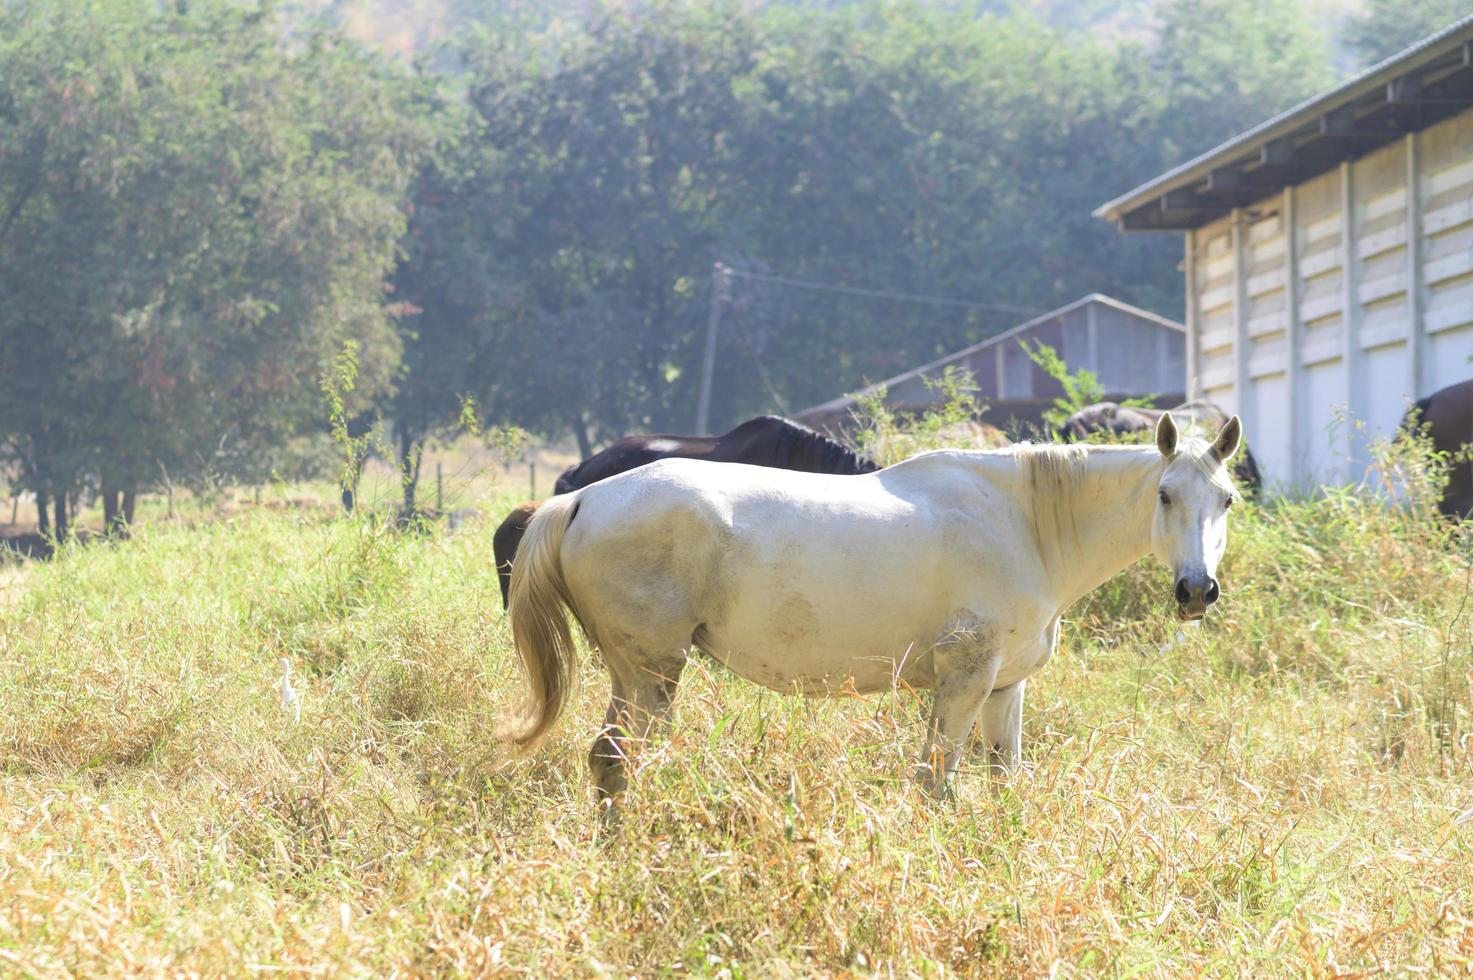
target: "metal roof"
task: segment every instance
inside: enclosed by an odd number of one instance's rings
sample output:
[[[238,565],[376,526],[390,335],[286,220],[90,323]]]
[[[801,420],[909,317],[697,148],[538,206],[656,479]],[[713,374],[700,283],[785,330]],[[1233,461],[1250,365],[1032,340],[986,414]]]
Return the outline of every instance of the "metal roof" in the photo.
[[[1099,207],[1093,215],[1116,223],[1121,230],[1186,230],[1216,219],[1234,208],[1258,201],[1392,141],[1473,107],[1473,15],[1466,16],[1333,89],[1323,92]]]
[[[934,361],[865,387],[858,391],[803,410],[800,415],[826,413],[844,408],[854,403],[856,399],[882,389],[890,389],[901,383],[942,370],[946,367],[1025,332],[1090,304],[1104,305],[1164,328],[1184,333],[1185,327],[1177,322],[1100,293],[1091,293],[1062,307],[1041,315],[980,342],[947,355]]]

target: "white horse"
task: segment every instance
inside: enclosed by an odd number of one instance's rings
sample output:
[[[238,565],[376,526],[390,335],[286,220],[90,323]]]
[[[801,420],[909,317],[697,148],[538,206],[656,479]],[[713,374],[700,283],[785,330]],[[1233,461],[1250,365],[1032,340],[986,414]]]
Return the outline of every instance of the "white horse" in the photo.
[[[928,735],[916,777],[929,792],[940,794],[979,715],[992,770],[1004,774],[1021,762],[1021,711],[1026,679],[1050,660],[1061,616],[1072,603],[1151,551],[1171,568],[1181,618],[1198,620],[1219,595],[1215,572],[1226,543],[1227,511],[1236,495],[1224,464],[1240,444],[1240,421],[1232,417],[1211,442],[1181,437],[1169,413],[1160,419],[1155,446],[1023,445],[992,452],[937,451],[864,476],[832,476],[679,458],[653,463],[545,503],[530,524],[513,569],[509,604],[513,634],[531,686],[531,715],[515,740],[529,748],[545,737],[564,705],[578,669],[565,607],[571,610],[611,671],[612,699],[589,761],[601,799],[624,790],[627,749],[668,713],[686,658],[696,648],[748,679],[775,690],[815,694],[888,690],[899,681],[935,692]]]

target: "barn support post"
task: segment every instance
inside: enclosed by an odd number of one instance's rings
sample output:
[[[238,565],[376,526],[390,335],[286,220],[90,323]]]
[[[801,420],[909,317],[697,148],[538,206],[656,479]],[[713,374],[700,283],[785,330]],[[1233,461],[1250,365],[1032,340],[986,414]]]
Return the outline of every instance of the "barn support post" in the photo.
[[[1285,329],[1285,375],[1287,398],[1288,423],[1286,428],[1288,471],[1284,476],[1289,486],[1297,488],[1303,469],[1298,442],[1300,411],[1299,393],[1302,369],[1300,350],[1302,327],[1299,305],[1299,282],[1296,195],[1294,185],[1284,188],[1281,215],[1285,245],[1284,261],[1286,314]]]
[[[999,402],[1007,397],[1005,389],[1005,369],[1003,349],[1002,343],[994,346],[996,370],[996,397]]]
[[[1166,373],[1166,366],[1168,362],[1170,353],[1168,335],[1163,331],[1156,331],[1155,338],[1155,362],[1157,366],[1155,385],[1161,392],[1176,390],[1173,381]],[[1182,388],[1184,394],[1186,389]]]
[[[1196,264],[1196,229],[1188,229],[1185,234],[1185,248],[1184,269],[1186,281],[1186,294],[1184,322],[1186,327],[1185,360],[1186,375],[1184,391],[1187,401],[1191,400],[1201,395],[1198,374],[1199,315],[1198,310],[1199,303]]]
[[[1342,291],[1342,357],[1345,380],[1346,407],[1349,417],[1346,421],[1345,438],[1345,451],[1347,463],[1346,479],[1358,479],[1359,443],[1355,426],[1363,414],[1358,382],[1362,372],[1363,353],[1360,343],[1360,328],[1359,275],[1357,253],[1353,164],[1347,160],[1340,164],[1340,180]]]
[[[1421,274],[1422,260],[1422,210],[1420,193],[1419,162],[1416,133],[1408,133],[1404,139],[1406,158],[1406,277],[1407,367],[1406,394],[1409,402],[1414,402],[1425,388],[1425,337]]]
[[[1100,374],[1098,337],[1098,327],[1097,308],[1095,302],[1090,302],[1086,307],[1087,350],[1089,369],[1098,378]]]
[[[1231,245],[1233,256],[1233,295],[1232,304],[1234,327],[1234,368],[1235,408],[1250,446],[1258,434],[1249,361],[1248,309],[1246,247],[1247,217],[1241,208],[1234,208],[1231,214]]]

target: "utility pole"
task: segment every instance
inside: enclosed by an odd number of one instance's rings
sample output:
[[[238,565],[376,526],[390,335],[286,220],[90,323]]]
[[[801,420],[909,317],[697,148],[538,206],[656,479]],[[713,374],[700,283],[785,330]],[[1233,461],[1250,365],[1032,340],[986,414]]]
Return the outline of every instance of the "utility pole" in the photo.
[[[696,434],[702,436],[709,435],[710,403],[714,378],[718,334],[722,307],[729,299],[730,270],[718,261],[713,265],[706,342],[696,424]]]

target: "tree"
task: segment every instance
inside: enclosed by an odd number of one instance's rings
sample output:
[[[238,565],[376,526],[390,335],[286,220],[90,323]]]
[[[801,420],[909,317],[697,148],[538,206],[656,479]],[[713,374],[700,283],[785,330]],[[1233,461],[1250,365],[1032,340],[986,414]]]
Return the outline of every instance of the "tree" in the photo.
[[[136,490],[165,471],[205,479],[224,474],[259,475],[274,449],[319,420],[317,378],[343,340],[354,338],[361,348],[359,390],[365,402],[388,388],[399,346],[383,284],[396,253],[407,186],[430,138],[414,80],[330,35],[306,31],[284,42],[267,9],[205,1],[160,12],[153,3],[49,0],[0,9],[0,143],[27,149],[0,158],[0,281],[11,301],[0,315],[0,416],[5,447],[19,466],[23,484],[57,500],[55,533],[65,535],[66,497],[94,482],[102,488],[109,518],[125,511]]]
[[[734,9],[661,6],[657,16],[609,12],[569,39],[522,46],[517,38],[481,32],[465,47],[471,117],[452,172],[440,171],[422,181],[403,294],[423,311],[415,319],[415,351],[446,350],[454,363],[434,368],[455,383],[463,365],[478,364],[469,392],[494,416],[545,428],[571,428],[588,449],[594,434],[673,422],[670,380],[688,368],[690,343],[703,308],[694,286],[720,253],[715,206],[724,190],[732,124],[742,116],[734,88],[749,66],[751,21]],[[448,400],[440,400],[432,413],[447,418]]]
[[[436,419],[452,419],[458,395],[472,394],[493,416],[544,429],[571,427],[586,452],[594,436],[637,427],[688,427],[694,415],[708,310],[721,302],[721,345],[713,414],[718,425],[758,411],[820,401],[991,334],[1096,289],[1169,313],[1182,303],[1176,243],[1160,237],[1122,237],[1090,215],[1100,200],[1307,95],[1328,77],[1324,39],[1284,0],[1170,0],[1157,39],[1112,45],[1058,30],[1025,13],[996,18],[921,2],[787,3],[757,9],[666,0],[608,10],[554,31],[483,31],[463,49],[469,115],[420,185],[401,291],[418,309],[406,347],[411,368],[396,407],[405,449]],[[711,295],[712,267],[718,260],[734,270],[726,302]],[[895,299],[897,293],[952,301],[928,305]]]
[[[1325,88],[1334,81],[1328,32],[1311,20],[1303,4],[1293,0],[1168,0],[1157,13],[1162,21],[1155,40],[1148,48],[1126,48],[1126,57],[1146,68],[1139,94],[1152,97],[1146,109],[1154,117],[1166,158],[1175,162],[1191,157]]]
[[[1329,78],[1326,40],[1292,3],[1254,0],[1174,0],[1162,7],[1159,37],[1112,46],[1051,28],[1030,16],[981,17],[922,3],[862,3],[822,18],[807,10],[774,11],[763,18],[764,53],[744,87],[752,117],[742,128],[741,202],[727,213],[764,269],[793,278],[875,290],[979,301],[983,308],[908,303],[769,287],[722,324],[734,341],[753,334],[764,365],[734,342],[725,360],[747,369],[727,372],[718,399],[728,419],[761,407],[775,388],[797,405],[819,401],[980,339],[1096,289],[1169,314],[1180,310],[1179,242],[1162,236],[1122,236],[1090,214],[1100,202],[1315,91]],[[738,274],[733,297],[740,302],[744,283]]]
[[[440,144],[415,181],[412,214],[401,262],[395,273],[395,292],[406,299],[406,313],[401,322],[403,358],[396,390],[389,404],[402,480],[404,513],[413,513],[424,447],[430,438],[460,426],[467,403],[489,400],[506,387],[497,372],[526,363],[511,347],[517,332],[514,311],[520,304],[516,284],[499,250],[515,239],[507,217],[507,202],[496,166],[498,151],[481,133],[477,117],[450,102],[440,110],[447,115]]]
[[[1359,13],[1349,17],[1344,32],[1345,42],[1358,56],[1363,65],[1370,65],[1385,59],[1427,36],[1473,13],[1473,9],[1466,0],[1368,0]]]

